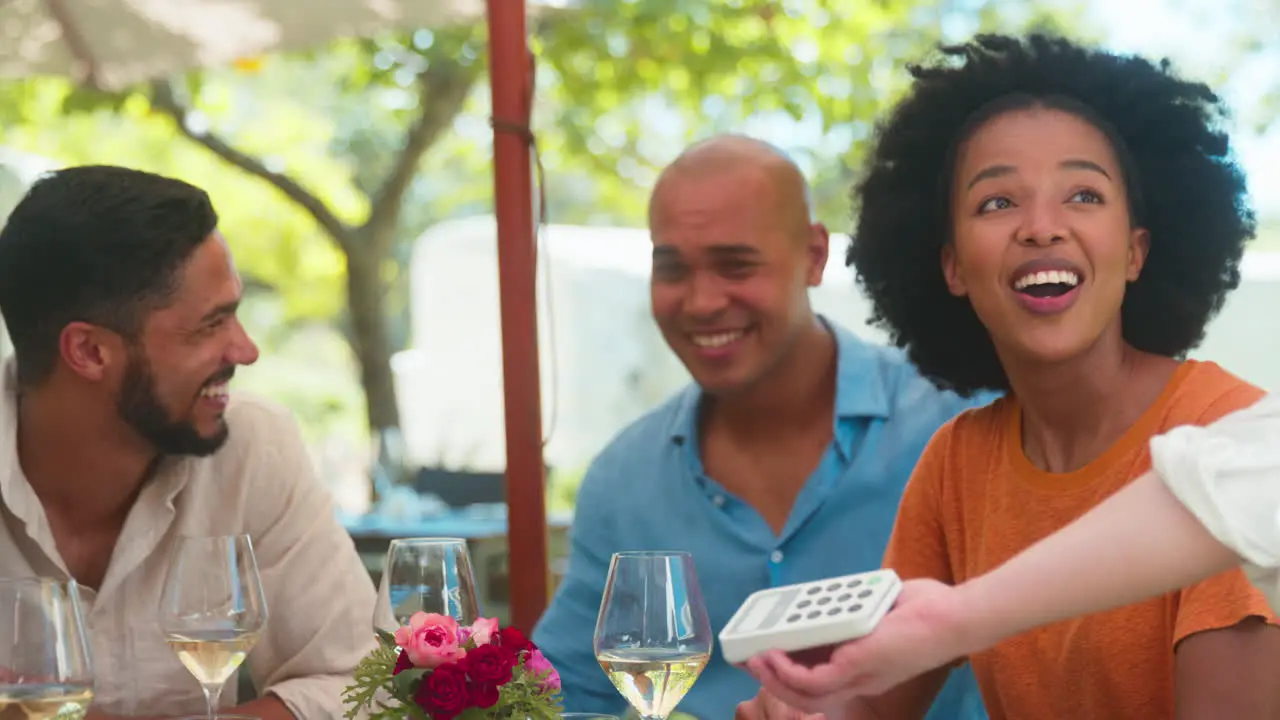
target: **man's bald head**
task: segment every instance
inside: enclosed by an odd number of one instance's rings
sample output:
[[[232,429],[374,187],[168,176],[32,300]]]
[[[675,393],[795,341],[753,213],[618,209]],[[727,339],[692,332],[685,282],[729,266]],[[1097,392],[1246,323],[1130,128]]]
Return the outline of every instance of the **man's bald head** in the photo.
[[[649,219],[652,227],[668,194],[679,194],[686,183],[740,183],[751,182],[759,186],[760,202],[771,209],[771,214],[789,234],[793,231],[803,237],[812,220],[809,189],[803,174],[787,154],[772,144],[743,135],[718,135],[690,146],[662,171],[652,193],[649,209]]]
[[[784,153],[767,143],[741,136],[719,136],[689,147],[661,174],[650,202],[649,221],[653,250],[651,297],[652,313],[664,337],[705,392],[727,395],[753,386],[775,370],[786,366],[785,360],[808,333],[824,333],[809,304],[808,289],[820,285],[829,250],[829,237],[824,226],[811,220],[804,175]]]

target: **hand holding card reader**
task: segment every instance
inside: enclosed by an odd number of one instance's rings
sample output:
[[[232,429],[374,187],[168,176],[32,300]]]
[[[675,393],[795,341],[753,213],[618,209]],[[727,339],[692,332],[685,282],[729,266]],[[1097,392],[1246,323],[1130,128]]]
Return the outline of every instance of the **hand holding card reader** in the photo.
[[[779,650],[792,653],[830,646],[865,636],[873,630],[895,602],[903,585],[893,570],[882,569],[874,571],[761,590],[749,596],[719,635],[720,648],[728,663],[739,664],[767,650]]]

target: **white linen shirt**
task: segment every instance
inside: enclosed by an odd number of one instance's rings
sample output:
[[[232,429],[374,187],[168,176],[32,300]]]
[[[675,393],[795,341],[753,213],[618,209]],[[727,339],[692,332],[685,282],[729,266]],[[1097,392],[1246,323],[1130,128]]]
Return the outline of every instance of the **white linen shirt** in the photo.
[[[94,664],[97,710],[113,714],[150,716],[205,713],[201,687],[168,646],[156,618],[175,539],[182,535],[249,534],[253,543],[268,607],[268,622],[245,663],[257,688],[280,698],[295,716],[304,720],[341,719],[344,710],[340,696],[356,663],[375,646],[371,625],[376,593],[351,539],[336,518],[330,494],[318,483],[295,422],[287,411],[259,399],[235,395],[225,413],[230,431],[227,443],[211,456],[166,459],[138,496],[119,537],[100,588],[84,590],[85,611]],[[7,577],[36,575],[64,579],[70,577],[55,544],[43,507],[22,473],[16,449],[16,398],[12,359],[0,379],[0,574]],[[236,704],[235,675],[225,686],[220,705],[225,708]]]

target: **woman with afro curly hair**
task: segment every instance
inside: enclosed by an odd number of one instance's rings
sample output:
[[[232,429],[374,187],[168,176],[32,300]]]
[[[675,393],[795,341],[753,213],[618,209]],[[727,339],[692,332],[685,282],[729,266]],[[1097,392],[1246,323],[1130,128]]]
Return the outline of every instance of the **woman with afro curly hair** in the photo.
[[[1223,104],[1208,87],[1177,78],[1165,64],[1088,49],[1056,38],[981,36],[966,45],[945,48],[941,62],[912,69],[914,87],[881,126],[856,195],[860,215],[848,258],[875,307],[875,319],[936,384],[965,393],[994,388],[1007,394],[988,406],[965,412],[937,431],[906,489],[883,564],[904,576],[956,584],[983,574],[1082,515],[1150,469],[1149,440],[1178,426],[1203,425],[1253,404],[1265,393],[1211,363],[1184,360],[1239,279],[1238,266],[1256,227],[1222,122]],[[991,718],[1025,720],[1073,718],[1280,718],[1280,631],[1265,599],[1236,568],[1146,602],[1038,628],[969,657]],[[838,716],[891,719],[921,717],[949,671],[945,666],[874,697],[849,699],[858,674],[837,648],[829,662],[809,669],[775,652],[748,664],[772,696],[796,708]],[[772,717],[768,694],[739,717]]]

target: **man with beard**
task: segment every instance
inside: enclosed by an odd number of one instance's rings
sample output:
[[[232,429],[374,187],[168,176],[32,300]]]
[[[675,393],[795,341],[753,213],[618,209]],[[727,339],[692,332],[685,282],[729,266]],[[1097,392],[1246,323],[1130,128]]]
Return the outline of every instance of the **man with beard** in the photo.
[[[259,353],[235,315],[243,289],[207,194],[181,181],[118,167],[75,167],[47,175],[34,185],[0,232],[0,307],[14,345],[14,359],[4,364],[0,384],[0,577],[45,576],[80,583],[95,666],[96,700],[89,717],[174,715],[204,712],[202,688],[167,645],[155,618],[171,554],[180,536],[248,534],[253,542],[271,616],[247,664],[262,697],[235,709],[263,719],[341,717],[341,692],[358,660],[372,648],[369,626],[376,594],[349,537],[335,519],[329,495],[316,481],[296,425],[286,412],[255,398],[229,396],[228,385],[238,366],[254,363]],[[223,705],[235,703],[233,681],[223,695]]]

